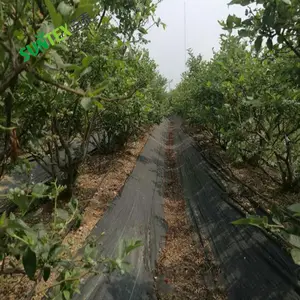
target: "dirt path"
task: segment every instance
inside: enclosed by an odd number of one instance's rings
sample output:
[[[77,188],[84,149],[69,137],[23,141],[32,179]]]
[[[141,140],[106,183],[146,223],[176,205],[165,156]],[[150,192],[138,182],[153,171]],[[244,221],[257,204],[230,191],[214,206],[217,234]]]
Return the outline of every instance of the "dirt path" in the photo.
[[[205,245],[200,243],[187,212],[186,202],[183,195],[179,177],[179,171],[176,160],[176,153],[174,150],[174,132],[173,124],[170,123],[168,136],[168,140],[166,146],[166,165],[164,183],[164,207],[165,217],[168,227],[165,246],[161,253],[158,261],[157,274],[157,283],[156,285],[159,299],[165,300],[172,299],[196,299],[225,299],[216,287],[216,277],[213,271],[215,271],[212,264],[211,258],[206,255],[209,251],[205,251]]]

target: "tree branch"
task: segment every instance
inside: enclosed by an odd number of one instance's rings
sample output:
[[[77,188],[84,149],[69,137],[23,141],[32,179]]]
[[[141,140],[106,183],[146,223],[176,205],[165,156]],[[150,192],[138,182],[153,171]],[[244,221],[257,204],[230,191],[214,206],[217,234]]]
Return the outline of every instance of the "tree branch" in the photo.
[[[287,40],[285,36],[283,36],[284,41],[289,48],[295,53],[298,58],[300,58],[300,52]]]
[[[30,153],[30,154],[40,166],[44,171],[52,177],[54,177],[55,174],[51,174],[53,173],[47,168],[47,164],[44,160],[44,159],[37,155],[31,152]]]
[[[69,146],[69,142],[65,142],[64,138],[59,128],[57,123],[57,119],[55,115],[52,122],[54,131],[58,136],[59,138],[59,140],[62,146],[65,151],[65,153],[68,159],[67,166],[69,166],[70,167],[73,163],[74,160],[73,160],[71,151]],[[58,155],[59,157],[59,152]]]
[[[3,275],[7,275],[22,274],[26,274],[24,270],[16,268],[8,268],[4,270],[1,270],[0,274]]]
[[[0,45],[1,43],[1,45],[4,49],[5,50],[13,57],[12,49],[11,49],[7,46],[3,40],[2,39]]]
[[[98,272],[88,271],[86,272],[80,276],[71,278],[68,278],[61,281],[55,283],[50,286],[43,289],[39,291],[37,291],[37,294],[43,293],[49,290],[50,289],[62,284],[62,283],[72,281],[76,281],[81,279],[88,275],[88,274],[92,273],[93,274]]]
[[[44,78],[35,72],[33,71],[32,73],[38,80],[43,81],[43,82],[54,86],[65,91],[75,94],[82,97],[87,97],[95,99],[99,99],[103,101],[110,102],[121,101],[129,99],[135,94],[138,89],[135,89],[130,95],[122,97],[116,98],[107,98],[100,95],[90,97],[85,93],[81,91],[77,90],[71,88],[60,84],[48,79]]]
[[[62,90],[64,90],[71,93],[78,95],[82,97],[84,97],[86,96],[85,93],[82,92],[71,88],[67,86],[62,85],[51,80],[44,78],[38,74],[34,71],[32,71],[32,74],[39,80],[43,82],[54,86]]]
[[[106,9],[104,6],[104,10],[102,14],[99,22],[96,29],[98,30],[101,24],[106,13]]]
[[[13,82],[23,70],[24,71],[26,67],[26,65],[27,64],[23,63],[19,65],[8,75],[8,77],[2,83],[1,81],[0,90],[0,95],[12,84],[12,80]]]

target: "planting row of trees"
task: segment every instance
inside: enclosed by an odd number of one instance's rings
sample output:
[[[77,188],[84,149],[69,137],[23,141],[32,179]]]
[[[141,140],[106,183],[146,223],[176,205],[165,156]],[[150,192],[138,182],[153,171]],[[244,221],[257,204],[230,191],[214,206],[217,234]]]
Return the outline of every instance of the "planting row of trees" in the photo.
[[[273,178],[286,190],[300,191],[300,97],[300,3],[296,0],[234,0],[229,4],[237,4],[245,6],[245,18],[231,15],[219,24],[226,30],[221,36],[220,50],[214,53],[213,58],[209,61],[205,61],[200,55],[196,56],[190,51],[187,64],[188,69],[182,76],[182,80],[173,93],[173,109],[188,119],[191,123],[203,126],[213,134],[216,140],[231,157],[237,161],[243,161],[253,165],[279,174],[278,178]],[[300,245],[298,216],[299,212],[299,205],[294,205],[290,207],[288,216],[277,211],[274,215],[273,224],[268,224],[268,218],[262,218],[252,217],[242,221],[241,224],[250,224],[270,229],[280,235],[293,249],[292,253],[296,262],[300,264]]]
[[[71,196],[80,166],[86,158],[90,144],[103,153],[115,151],[127,143],[128,138],[139,134],[142,127],[159,122],[163,114],[166,95],[165,88],[167,81],[157,71],[157,66],[143,47],[147,42],[145,38],[148,29],[153,26],[166,26],[154,15],[159,1],[145,0],[120,1],[116,0],[51,0],[0,1],[0,10],[0,179],[17,166],[20,173],[30,173],[30,165],[26,159],[29,155],[47,173],[54,183],[50,185],[28,182],[0,197],[10,198],[20,209],[19,214],[3,214],[0,219],[0,275],[20,275],[24,274],[37,283],[42,280],[47,280],[54,268],[58,272],[57,281],[53,286],[52,295],[56,299],[69,299],[78,289],[81,276],[93,271],[99,257],[96,253],[94,240],[88,244],[81,260],[72,258],[61,244],[69,225],[78,219],[78,201],[72,198],[67,209],[62,209],[58,200],[59,193],[66,189]],[[40,49],[41,33],[46,34],[61,26],[65,26],[84,13],[88,13],[92,21],[88,26],[66,38],[58,44],[52,45],[27,61],[18,52],[29,44],[33,51]],[[29,209],[38,201],[46,198],[53,202],[54,208],[53,218],[46,228],[41,224],[33,226],[26,224],[26,216]],[[122,257],[118,260],[100,259],[106,265],[108,270],[122,269],[123,258],[132,250],[141,244],[135,242],[124,246]],[[31,294],[27,295],[29,300],[35,290],[35,285]]]
[[[220,145],[237,159],[248,161],[255,165],[270,165],[278,170],[281,175],[281,183],[284,188],[299,188],[299,161],[300,121],[299,92],[299,57],[297,53],[300,21],[294,23],[294,29],[287,34],[289,40],[285,44],[283,36],[286,29],[277,30],[279,36],[276,40],[276,30],[278,23],[285,28],[284,22],[288,23],[292,18],[288,13],[286,20],[282,20],[281,12],[286,14],[290,10],[295,11],[295,20],[300,11],[284,1],[258,1],[264,3],[264,8],[258,8],[253,11],[247,7],[247,18],[243,21],[235,16],[229,16],[226,22],[219,22],[228,30],[243,28],[238,31],[238,35],[231,33],[222,35],[220,51],[216,52],[210,61],[204,61],[200,55],[196,57],[191,51],[188,62],[188,71],[183,74],[182,82],[178,86],[173,95],[175,109],[181,112],[194,123],[200,123],[213,132]],[[275,4],[272,13],[274,25],[269,23],[270,3]],[[245,5],[256,1],[232,1]],[[252,48],[247,46],[249,39],[254,41]],[[268,34],[274,38],[267,37],[265,46],[263,37]],[[250,37],[245,41],[244,36]]]

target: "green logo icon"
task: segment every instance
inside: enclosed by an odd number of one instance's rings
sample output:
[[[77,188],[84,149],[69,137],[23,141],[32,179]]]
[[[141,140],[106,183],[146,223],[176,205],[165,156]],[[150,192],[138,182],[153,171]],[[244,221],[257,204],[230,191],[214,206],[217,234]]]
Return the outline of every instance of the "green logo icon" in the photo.
[[[52,46],[59,43],[67,38],[67,37],[72,36],[72,32],[75,32],[85,27],[90,23],[90,19],[87,13],[84,13],[75,20],[73,20],[70,27],[71,31],[68,29],[68,25],[60,26],[55,29],[49,33],[45,34],[43,32],[39,32],[36,36],[37,39],[29,45],[20,49],[19,54],[24,57],[24,62],[26,62],[30,59],[30,55],[36,57],[40,51],[43,52],[48,49],[49,49],[50,45]]]

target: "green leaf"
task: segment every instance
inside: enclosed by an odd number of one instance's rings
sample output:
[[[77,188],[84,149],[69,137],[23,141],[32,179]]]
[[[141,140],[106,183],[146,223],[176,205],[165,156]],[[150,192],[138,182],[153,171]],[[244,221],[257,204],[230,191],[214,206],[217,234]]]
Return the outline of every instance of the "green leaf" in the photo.
[[[291,255],[295,263],[295,264],[300,265],[300,251],[299,249],[295,249],[295,248],[291,250]]]
[[[249,37],[250,34],[248,30],[242,29],[238,31],[239,36],[242,37]]]
[[[87,245],[84,250],[84,259],[90,264],[94,265],[95,263],[95,262],[97,255],[98,251],[97,253],[97,248],[95,247],[90,246],[92,245]]]
[[[105,15],[102,19],[102,24],[108,24],[110,21],[110,17],[106,16]]]
[[[238,4],[244,6],[248,5],[252,2],[249,0],[233,0],[227,5],[231,5]]]
[[[31,228],[24,222],[20,219],[16,219],[14,215],[12,214],[10,214],[9,223],[9,229],[12,229],[12,232],[15,229],[20,230],[27,231],[25,232],[30,232],[31,230]]]
[[[94,13],[93,8],[94,10],[94,4],[81,4],[80,2],[80,4],[76,10],[74,15],[76,18],[80,16],[82,14],[87,12],[89,16],[93,17]]]
[[[34,76],[32,76],[34,75],[29,72],[27,72],[26,75],[26,77],[29,83],[32,84],[33,84],[33,83],[35,80]]]
[[[74,64],[64,64],[64,69],[74,71],[78,69],[79,69],[81,68]]]
[[[61,57],[55,50],[51,49],[50,54],[50,55],[54,60],[57,66],[57,67],[62,68],[64,67],[64,63]]]
[[[134,242],[133,242],[130,244],[126,246],[125,251],[126,255],[127,255],[135,249],[140,247],[144,244],[141,243],[143,242],[139,240]]]
[[[291,5],[291,3],[292,5],[291,0],[282,0],[283,2],[289,5]]]
[[[280,44],[284,43],[284,36],[283,35],[279,35],[277,40],[279,44],[280,42]]]
[[[69,300],[70,298],[70,292],[66,290],[64,291],[63,292],[63,293],[65,300]]]
[[[0,130],[6,131],[10,131],[16,128],[17,127],[5,127],[1,125],[0,126]]]
[[[236,27],[239,27],[241,24],[241,18],[237,17],[234,15],[230,15],[227,18],[226,22],[227,28],[228,29],[232,29]]]
[[[121,260],[127,256],[130,252],[139,247],[142,245],[142,241],[138,240],[137,241],[133,241],[128,244],[127,243],[126,241],[121,242],[119,246],[119,251],[118,258]]]
[[[43,270],[43,278],[45,282],[49,279],[51,271],[51,268],[49,266],[45,266]]]
[[[93,70],[92,69],[91,67],[86,67],[88,68],[83,68],[83,71],[80,72],[80,78],[89,73]]]
[[[84,69],[84,67],[80,67],[76,66],[74,67],[74,71],[73,75],[75,78],[79,78]]]
[[[55,28],[60,26],[61,24],[62,26],[62,16],[58,13],[57,13],[55,8],[52,3],[51,0],[45,0],[46,5],[48,9],[50,15],[54,26],[55,26]]]
[[[48,186],[44,184],[40,183],[39,183],[34,186],[32,191],[32,195],[37,198],[41,198],[45,196],[47,189],[48,191]]]
[[[21,213],[26,213],[29,207],[30,202],[27,195],[18,195],[14,194],[11,198],[9,198],[12,202],[18,206],[18,208],[23,212]]]
[[[68,212],[66,210],[60,209],[59,208],[56,210],[56,214],[58,218],[65,221],[68,220],[69,216]]]
[[[296,203],[287,207],[290,211],[297,213],[300,213],[300,203]]]
[[[232,29],[233,27],[234,21],[234,17],[231,15],[230,14],[227,18],[226,24],[229,29]]]
[[[81,105],[87,112],[92,106],[92,102],[91,98],[88,98],[86,97],[82,99],[81,101]]]
[[[24,32],[20,30],[15,30],[14,33],[14,35],[18,40],[23,41],[23,40],[25,37]]]
[[[87,56],[83,58],[82,63],[82,64],[84,67],[88,67],[90,64],[94,59],[92,56]]]
[[[105,90],[105,89],[108,85],[110,82],[109,80],[105,80],[98,85],[97,86],[95,90],[89,93],[90,94],[88,95],[93,97],[97,95],[104,90]]]
[[[60,293],[56,295],[53,299],[54,300],[64,300],[63,297],[59,291],[57,292]],[[59,290],[59,285],[58,288]]]
[[[273,222],[278,225],[282,225],[281,221],[277,218],[273,216],[272,219]]]
[[[33,252],[30,248],[28,246],[24,254],[23,255],[22,261],[23,263],[24,269],[29,279],[34,280],[34,276],[36,271],[37,265],[37,261],[35,252]]]
[[[64,249],[61,245],[61,243],[58,243],[54,244],[51,248],[49,252],[49,256],[48,256],[51,261],[52,261],[56,260],[59,255],[64,251]]]
[[[275,18],[274,12],[273,14],[270,10],[265,10],[265,13],[263,17],[263,23],[271,27],[274,26]]]
[[[6,211],[3,211],[5,212],[1,215],[0,222],[0,228],[6,226],[7,222],[7,220]]]
[[[118,47],[123,47],[124,44],[122,40],[120,39],[117,40]]]
[[[103,104],[95,100],[94,99],[94,104],[101,110],[105,109],[104,108]]]
[[[92,252],[93,248],[89,243],[84,249],[84,254],[86,257],[90,255]]]
[[[287,239],[289,243],[296,247],[300,249],[300,236],[292,234],[288,234],[288,239]]]
[[[259,52],[261,48],[263,39],[263,36],[258,36],[256,40],[255,41],[255,45],[254,43],[255,49],[258,53]]]
[[[73,7],[71,5],[67,4],[63,1],[61,2],[60,3],[57,8],[60,13],[64,16],[67,16],[71,14],[73,10]]]
[[[266,219],[264,217],[248,216],[250,217],[241,219],[231,222],[232,224],[237,225],[249,225],[258,226],[262,226],[266,223]]]
[[[282,211],[278,206],[274,205],[273,205],[271,209],[273,217],[273,222],[277,224],[278,225],[282,225],[282,223],[283,223],[285,219],[284,215]]]
[[[146,29],[141,27],[142,28],[137,29],[143,34],[147,34],[148,33]]]

